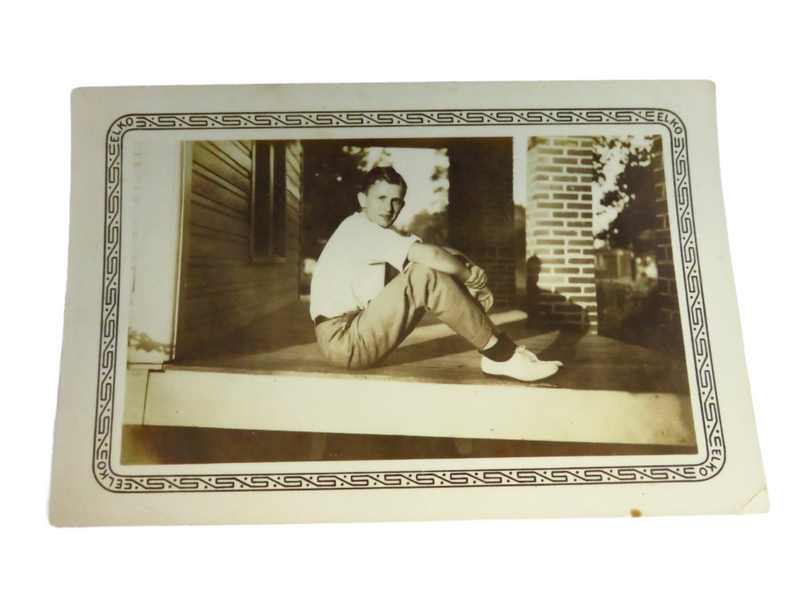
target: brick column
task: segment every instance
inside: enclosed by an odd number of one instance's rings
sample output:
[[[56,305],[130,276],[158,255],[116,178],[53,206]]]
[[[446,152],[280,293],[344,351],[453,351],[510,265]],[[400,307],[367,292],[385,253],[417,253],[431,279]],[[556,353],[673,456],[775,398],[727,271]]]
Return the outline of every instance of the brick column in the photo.
[[[526,253],[528,276],[528,314],[533,326],[584,327],[595,334],[597,330],[597,304],[595,278],[592,220],[593,216],[591,183],[593,178],[592,155],[593,138],[588,137],[536,137],[529,140],[527,168]]]
[[[681,347],[682,334],[674,264],[674,259],[670,227],[663,161],[663,146],[661,136],[656,136],[654,142],[651,160],[655,171],[656,211],[656,241],[657,245],[656,256],[656,261],[658,273],[659,297],[659,325],[662,333],[661,338],[666,346]]]

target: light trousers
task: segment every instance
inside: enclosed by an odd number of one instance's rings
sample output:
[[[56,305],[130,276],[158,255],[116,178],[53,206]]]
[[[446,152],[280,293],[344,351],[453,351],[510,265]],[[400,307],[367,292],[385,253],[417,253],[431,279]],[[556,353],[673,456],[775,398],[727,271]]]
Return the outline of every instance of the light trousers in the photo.
[[[481,306],[469,293],[461,282],[442,272],[414,263],[403,273],[395,277],[368,305],[364,310],[354,311],[325,321],[316,326],[316,336],[323,355],[333,364],[350,369],[363,369],[372,366],[395,350],[419,323],[426,311],[430,311],[441,321],[479,350],[484,348],[496,330]]]

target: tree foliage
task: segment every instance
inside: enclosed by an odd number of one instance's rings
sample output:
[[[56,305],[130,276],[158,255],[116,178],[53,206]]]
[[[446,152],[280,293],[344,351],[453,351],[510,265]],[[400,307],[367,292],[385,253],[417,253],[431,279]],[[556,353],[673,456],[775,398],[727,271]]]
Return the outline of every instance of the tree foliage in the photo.
[[[630,138],[608,138],[602,137],[597,139],[593,154],[595,184],[602,192],[600,206],[596,208],[597,214],[604,215],[609,222],[607,226],[596,234],[597,238],[604,241],[612,248],[623,248],[632,250],[637,256],[655,251],[655,230],[657,226],[655,204],[659,197],[656,186],[658,182],[653,157],[653,138],[637,141]]]

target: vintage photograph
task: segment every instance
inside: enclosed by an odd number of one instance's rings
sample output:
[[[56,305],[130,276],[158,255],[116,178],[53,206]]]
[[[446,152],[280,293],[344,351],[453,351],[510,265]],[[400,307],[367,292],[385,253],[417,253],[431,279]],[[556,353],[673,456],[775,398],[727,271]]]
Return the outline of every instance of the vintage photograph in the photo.
[[[53,521],[63,524],[297,522],[701,513],[767,509],[732,293],[713,132],[707,128],[714,92],[704,83],[583,84],[425,84],[79,90],[74,96],[73,190],[64,355],[53,467]]]
[[[80,5],[10,5],[4,103],[9,106],[5,232],[6,465],[3,538],[14,551],[2,583],[22,597],[82,596],[210,598],[264,591],[271,596],[372,598],[661,597],[780,596],[792,571],[786,533],[795,523],[795,479],[788,449],[798,405],[792,400],[796,321],[785,307],[800,207],[780,165],[795,153],[797,121],[779,105],[793,97],[791,14],[775,5],[753,11],[718,11],[714,5],[491,4],[478,11],[452,4],[245,3],[214,11],[178,3]]]
[[[603,136],[583,136],[573,127],[558,135],[531,135],[529,131],[498,137],[362,137],[326,139],[132,139],[123,158],[123,198],[129,226],[130,298],[120,464],[134,465],[568,456],[696,455],[698,449],[679,293],[680,265],[676,263],[665,172],[664,136],[622,129]]]

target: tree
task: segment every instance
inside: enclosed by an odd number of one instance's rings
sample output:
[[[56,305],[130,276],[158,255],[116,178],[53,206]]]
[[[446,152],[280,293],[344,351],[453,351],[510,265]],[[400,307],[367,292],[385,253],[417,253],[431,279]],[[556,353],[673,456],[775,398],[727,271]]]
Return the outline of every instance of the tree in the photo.
[[[654,231],[657,227],[655,203],[658,199],[656,173],[652,158],[653,138],[611,138],[601,137],[596,139],[593,156],[595,174],[594,183],[595,190],[601,193],[600,205],[596,207],[596,222],[595,237],[603,241],[611,248],[623,248],[633,251],[637,256],[655,251]]]

